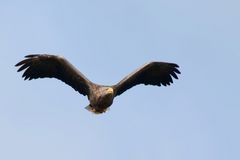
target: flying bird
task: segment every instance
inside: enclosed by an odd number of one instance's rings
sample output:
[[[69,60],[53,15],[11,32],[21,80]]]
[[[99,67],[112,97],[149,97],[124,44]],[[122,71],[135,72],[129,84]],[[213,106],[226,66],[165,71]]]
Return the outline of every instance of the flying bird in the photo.
[[[34,54],[25,56],[25,59],[21,61],[14,66],[19,67],[18,72],[25,70],[22,76],[25,80],[29,80],[41,78],[55,78],[60,80],[64,82],[70,86],[81,94],[88,97],[90,104],[85,108],[93,113],[98,114],[105,112],[112,104],[115,97],[120,95],[126,91],[134,86],[141,84],[147,85],[164,86],[170,85],[173,81],[172,77],[178,79],[177,74],[180,74],[180,71],[176,68],[180,67],[177,64],[164,62],[151,62],[144,65],[140,67],[130,74],[128,75],[115,85],[100,85],[92,82],[87,78],[67,60],[61,56],[45,54]]]

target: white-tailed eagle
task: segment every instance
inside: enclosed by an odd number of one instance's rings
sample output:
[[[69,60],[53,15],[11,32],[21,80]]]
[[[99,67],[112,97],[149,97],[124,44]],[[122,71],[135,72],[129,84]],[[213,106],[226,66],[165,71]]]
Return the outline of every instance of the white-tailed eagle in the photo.
[[[64,58],[60,56],[44,54],[25,55],[25,59],[16,64],[17,67],[19,67],[18,72],[25,70],[22,76],[25,80],[30,80],[40,78],[56,78],[64,82],[70,86],[81,94],[85,96],[87,95],[90,103],[86,108],[90,111],[97,114],[105,112],[112,104],[114,98],[134,86],[140,84],[160,86],[162,85],[165,86],[169,85],[173,82],[172,77],[178,80],[177,74],[180,74],[177,64],[164,62],[151,62],[144,65],[140,67],[130,74],[124,78],[118,83],[114,85],[99,85],[92,82],[88,79],[78,70],[70,63]]]

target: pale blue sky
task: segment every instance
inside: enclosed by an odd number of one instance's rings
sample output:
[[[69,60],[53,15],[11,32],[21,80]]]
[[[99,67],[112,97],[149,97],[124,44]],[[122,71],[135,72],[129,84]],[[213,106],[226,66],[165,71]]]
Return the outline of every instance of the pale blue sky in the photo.
[[[239,87],[240,76],[239,72],[240,64],[240,2],[236,0],[203,0],[199,1],[183,0],[98,0],[44,0],[38,1],[28,0],[0,0],[0,71],[1,75],[0,92],[1,97],[0,108],[0,160],[80,160],[147,160],[240,160],[240,112]],[[152,60],[174,62],[180,65],[180,69],[182,73],[172,86],[166,87],[137,86],[116,98],[108,113],[97,116],[84,109],[88,104],[87,98],[79,94],[62,82],[52,79],[44,79],[32,81],[22,81],[21,74],[17,73],[14,64],[30,53],[49,53],[63,55],[84,73],[90,80],[102,84],[113,84],[141,65]]]

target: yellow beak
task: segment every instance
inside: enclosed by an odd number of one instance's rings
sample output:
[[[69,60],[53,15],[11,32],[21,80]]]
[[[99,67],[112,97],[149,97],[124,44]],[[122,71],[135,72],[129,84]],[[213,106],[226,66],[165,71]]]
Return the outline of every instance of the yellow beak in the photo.
[[[113,94],[113,88],[108,88],[107,91],[108,94]]]

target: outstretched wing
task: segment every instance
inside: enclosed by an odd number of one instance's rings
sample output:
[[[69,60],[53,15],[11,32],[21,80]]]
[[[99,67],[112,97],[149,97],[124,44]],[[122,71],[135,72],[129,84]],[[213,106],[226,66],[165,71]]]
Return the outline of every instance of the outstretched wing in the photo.
[[[40,54],[36,54],[32,55],[28,55],[24,57],[27,58],[21,61],[14,66],[19,67],[18,72],[25,70],[22,76],[25,80],[29,79],[28,80],[40,78],[56,78],[64,82],[69,85],[73,88],[80,93],[84,95],[88,95],[89,93],[90,86],[91,82],[79,71],[71,64],[64,58],[59,56],[54,55]]]
[[[159,86],[163,85],[166,86],[171,84],[172,83],[173,83],[172,77],[178,79],[177,74],[180,74],[180,71],[176,68],[180,67],[177,64],[164,62],[150,62],[139,68],[135,71],[127,76],[117,84],[112,87],[115,89],[115,95],[117,96],[121,94],[132,87],[139,84],[151,85],[155,85]]]

